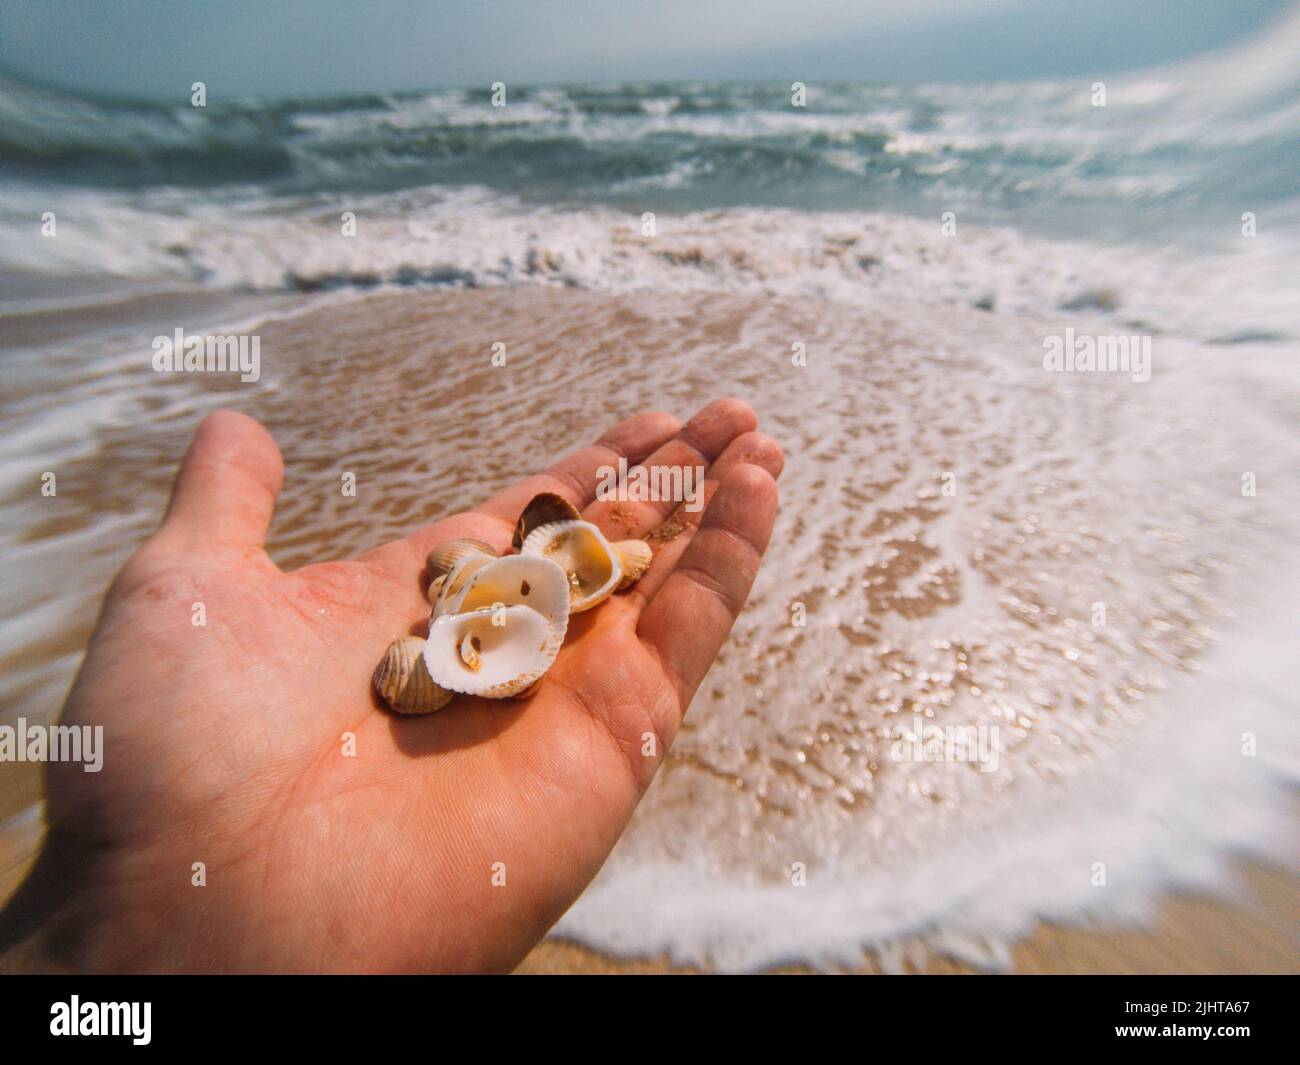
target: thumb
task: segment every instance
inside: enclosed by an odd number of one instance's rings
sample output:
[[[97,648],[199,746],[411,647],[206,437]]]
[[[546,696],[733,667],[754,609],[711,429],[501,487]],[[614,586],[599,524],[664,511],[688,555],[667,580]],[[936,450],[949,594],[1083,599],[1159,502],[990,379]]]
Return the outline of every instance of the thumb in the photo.
[[[228,409],[209,414],[201,423],[182,462],[163,523],[154,542],[169,549],[213,547],[261,548],[264,544],[283,476],[283,463],[278,447],[269,432],[255,419]]]

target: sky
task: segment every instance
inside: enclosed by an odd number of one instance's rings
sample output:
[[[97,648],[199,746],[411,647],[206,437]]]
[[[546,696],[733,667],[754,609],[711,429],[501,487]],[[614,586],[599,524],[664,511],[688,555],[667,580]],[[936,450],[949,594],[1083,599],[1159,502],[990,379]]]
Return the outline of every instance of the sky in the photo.
[[[601,81],[742,80],[901,82],[995,80],[1098,74],[1161,63],[1215,48],[1259,29],[1293,5],[1281,0],[534,0],[5,0],[0,6],[0,70],[11,76],[100,95],[165,99],[188,95],[193,81],[205,81],[210,97],[309,96],[450,86]]]

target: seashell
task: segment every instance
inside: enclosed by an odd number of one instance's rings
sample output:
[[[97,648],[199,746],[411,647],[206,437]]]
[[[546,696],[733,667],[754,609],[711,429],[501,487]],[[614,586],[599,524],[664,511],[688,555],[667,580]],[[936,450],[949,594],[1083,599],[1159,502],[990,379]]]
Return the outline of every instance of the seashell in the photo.
[[[648,569],[653,560],[653,552],[649,543],[640,539],[619,541],[611,545],[619,560],[623,573],[622,579],[619,586],[619,590],[625,589],[640,579]]]
[[[501,605],[530,607],[545,618],[557,642],[562,642],[566,633],[570,608],[570,585],[565,571],[555,561],[530,555],[514,555],[492,560],[478,567],[462,581],[458,570],[455,578],[456,588],[440,598],[436,614],[459,614]]]
[[[426,640],[412,636],[399,639],[390,644],[373,674],[373,683],[376,690],[390,708],[401,714],[424,714],[440,709],[453,699],[453,693],[435,684],[424,661],[423,652]]]
[[[512,542],[514,549],[518,551],[532,531],[544,525],[559,522],[580,520],[580,513],[577,507],[565,498],[553,493],[542,493],[533,497],[524,509],[517,523]]]
[[[563,638],[557,639],[551,625],[542,614],[528,606],[514,605],[499,609],[491,607],[460,613],[447,613],[435,618],[424,646],[424,661],[432,680],[442,687],[467,694],[491,698],[503,698],[519,694],[535,684],[555,660]]]
[[[446,580],[445,574],[435,578],[431,581],[427,590],[426,596],[431,605],[436,603]]]
[[[490,545],[482,541],[470,538],[461,538],[446,541],[433,547],[426,557],[426,565],[431,581],[450,572],[463,558],[473,555],[484,555],[495,558],[497,553]]]
[[[562,521],[548,524],[533,530],[523,544],[523,554],[550,559],[562,566],[568,579],[570,596],[569,613],[582,612],[600,603],[618,588],[622,579],[622,565],[617,554],[596,525],[583,521]]]
[[[480,637],[471,630],[466,632],[461,641],[459,648],[461,659],[470,670],[476,673],[481,669],[482,663],[481,643]]]
[[[447,605],[458,597],[469,581],[478,570],[495,561],[494,557],[477,553],[471,553],[460,559],[442,579],[437,594],[430,596],[433,607],[432,616],[436,617],[447,611]],[[433,589],[431,584],[430,589],[431,594]]]

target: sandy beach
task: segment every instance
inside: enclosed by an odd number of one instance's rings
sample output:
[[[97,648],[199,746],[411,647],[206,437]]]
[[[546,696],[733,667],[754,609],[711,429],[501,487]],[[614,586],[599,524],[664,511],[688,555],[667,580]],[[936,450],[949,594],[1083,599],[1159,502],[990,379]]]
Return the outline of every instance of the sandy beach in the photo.
[[[1294,810],[1285,785],[1286,713],[1258,626],[1269,626],[1268,580],[1283,574],[1295,531],[1281,498],[1242,499],[1239,469],[1285,484],[1295,473],[1290,393],[1252,423],[1222,417],[1237,395],[1282,379],[1282,356],[1261,348],[1245,378],[1212,348],[1162,337],[1160,374],[1147,383],[1042,372],[1042,337],[1064,328],[1049,316],[1014,317],[894,300],[866,311],[840,301],[692,291],[611,293],[541,288],[247,297],[208,311],[192,292],[90,310],[58,358],[22,361],[26,332],[15,331],[14,410],[27,419],[7,502],[16,524],[5,561],[8,596],[1,723],[54,720],[111,576],[159,518],[179,456],[202,413],[228,405],[257,417],[277,436],[287,471],[269,548],[282,568],[350,555],[461,508],[591,438],[599,427],[645,407],[684,413],[717,394],[745,395],[786,450],[785,507],[752,599],[694,704],[672,755],[604,872],[521,971],[709,969],[858,968],[869,944],[870,968],[1097,972],[1294,971],[1296,879],[1268,864],[1292,861]],[[181,314],[201,333],[205,318],[248,321],[261,338],[261,379],[153,372],[148,339]],[[0,770],[4,889],[14,888],[39,835],[40,766],[18,762]],[[898,742],[916,724],[996,729],[997,763],[945,762],[899,754]],[[82,425],[35,415],[56,381],[63,409],[86,411]],[[54,458],[60,485],[54,501],[28,490]],[[1231,697],[1246,645],[1256,687]],[[1242,758],[1239,735],[1251,728],[1265,738],[1259,758]],[[794,861],[811,870],[807,895],[785,888]],[[356,498],[337,491],[342,473],[357,473]],[[1103,892],[1093,882],[1100,861],[1112,880]],[[792,344],[805,344],[806,364],[791,362]],[[708,271],[713,249],[688,268]]]
[[[1162,899],[1145,928],[1124,930],[1041,925],[1013,947],[1007,972],[1021,975],[1144,975],[1295,974],[1299,969],[1295,936],[1278,936],[1278,930],[1290,923],[1300,901],[1295,875],[1279,870],[1250,867],[1240,870],[1240,900],[1231,904],[1198,895]],[[659,960],[629,962],[610,959],[568,943],[548,940],[535,949],[518,969],[520,974],[678,974],[698,972]],[[887,969],[877,957],[847,971],[869,974],[897,971],[932,974],[973,974],[985,972],[921,950],[910,956],[905,949],[889,957]],[[799,967],[776,967],[770,972],[798,974],[813,971]]]
[[[1020,975],[1140,975],[1294,974],[1299,970],[1295,935],[1277,935],[1290,921],[1300,903],[1300,885],[1292,872],[1258,867],[1242,867],[1237,901],[1230,903],[1199,895],[1161,898],[1145,927],[1134,929],[1040,925],[1013,946],[1007,967],[997,970]],[[623,961],[607,958],[568,942],[549,940],[538,946],[516,971],[522,974],[680,974],[700,971],[671,965],[664,960]],[[947,975],[989,972],[904,945],[885,959],[873,957],[845,971],[866,974],[902,972]],[[768,972],[799,974],[815,971],[796,966],[775,967]]]

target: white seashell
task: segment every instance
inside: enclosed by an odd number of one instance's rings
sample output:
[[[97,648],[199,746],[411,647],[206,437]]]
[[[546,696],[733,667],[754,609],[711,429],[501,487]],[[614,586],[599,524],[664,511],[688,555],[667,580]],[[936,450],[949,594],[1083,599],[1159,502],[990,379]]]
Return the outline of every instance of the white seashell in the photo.
[[[530,607],[542,615],[551,627],[557,641],[563,641],[567,629],[570,606],[570,586],[564,570],[555,562],[545,558],[521,555],[513,555],[495,559],[478,567],[462,581],[457,573],[457,589],[441,600],[440,613],[465,613],[498,605]]]
[[[378,693],[394,711],[404,714],[421,714],[436,711],[451,701],[454,693],[435,684],[430,675],[423,659],[424,639],[412,636],[399,639],[390,644],[373,674],[373,683]]]
[[[459,649],[461,659],[470,670],[477,673],[480,669],[482,664],[482,655],[480,649],[479,637],[471,630],[467,630],[462,637]]]
[[[429,673],[435,683],[450,690],[490,698],[504,698],[523,692],[537,682],[554,661],[563,639],[555,637],[552,626],[542,614],[528,606],[516,605],[498,608],[490,607],[462,613],[446,613],[434,619],[424,650],[424,660]]]
[[[560,564],[568,579],[570,596],[569,609],[571,613],[582,612],[600,603],[618,588],[623,576],[622,565],[618,555],[596,525],[582,521],[561,521],[541,526],[529,534],[522,547],[522,555],[546,558]]]
[[[431,605],[436,603],[446,579],[446,574],[434,578],[430,583],[426,595],[428,600]]]
[[[439,589],[435,595],[431,584],[430,596],[433,606],[432,616],[436,617],[447,611],[447,605],[456,599],[472,577],[478,570],[495,561],[493,557],[474,553],[461,558],[443,578]]]
[[[623,574],[619,589],[624,589],[639,580],[649,568],[653,560],[653,552],[649,543],[643,540],[627,540],[616,542],[611,546],[619,559]]]

